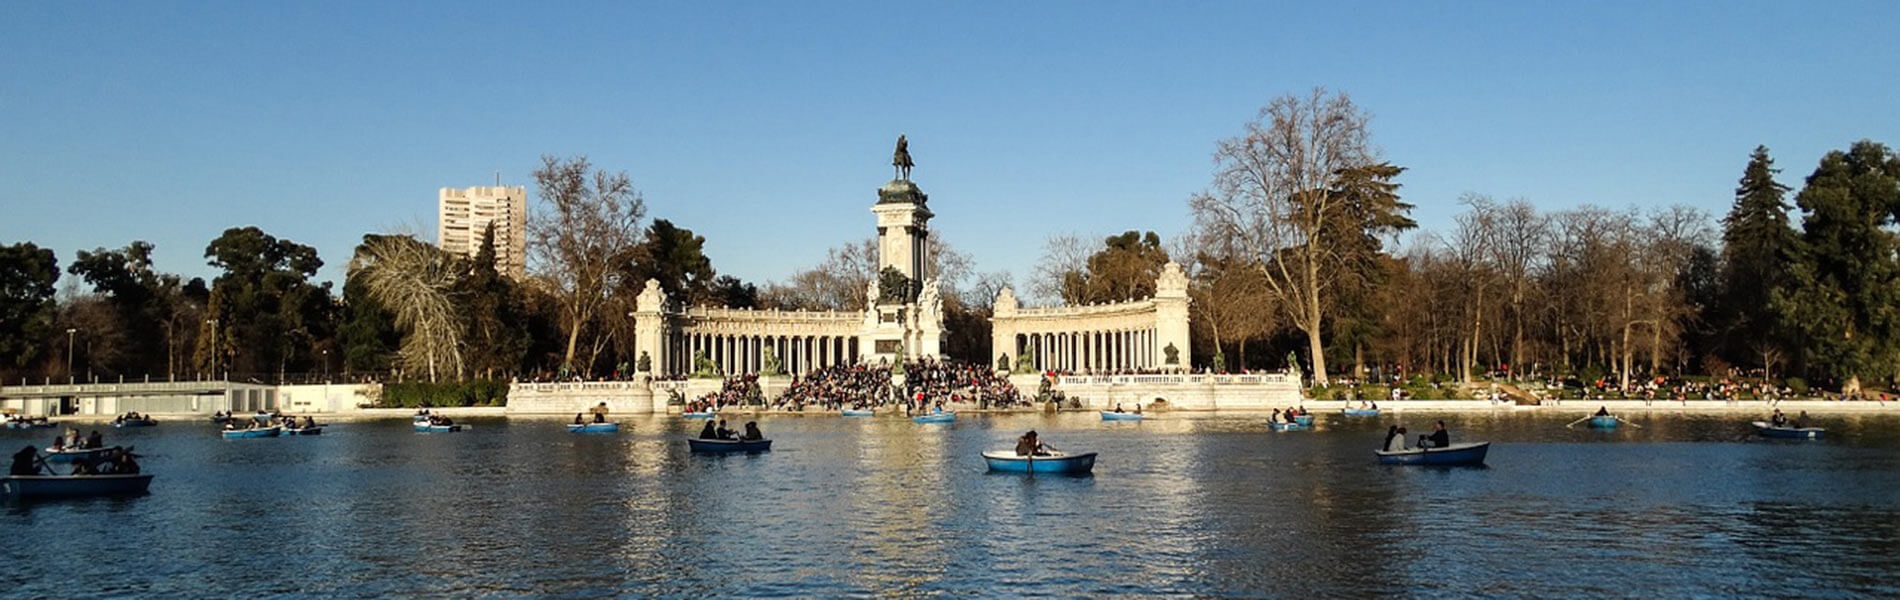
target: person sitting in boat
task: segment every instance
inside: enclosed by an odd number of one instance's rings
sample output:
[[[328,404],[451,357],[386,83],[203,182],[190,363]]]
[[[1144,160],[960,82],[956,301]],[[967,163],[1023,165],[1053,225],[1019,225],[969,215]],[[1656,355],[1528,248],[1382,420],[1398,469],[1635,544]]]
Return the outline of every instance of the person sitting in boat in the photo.
[[[582,413],[576,413],[576,414],[573,420],[573,424],[578,425],[584,424]]]
[[[31,445],[27,445],[21,451],[14,453],[9,475],[18,476],[41,475],[42,464],[36,448]]]
[[[1125,412],[1121,404],[1117,403],[1114,408],[1113,412],[1119,414]]]
[[[1606,406],[1601,406],[1594,416],[1599,417],[1606,417],[1611,416]]]
[[[66,429],[64,448],[78,448],[82,447],[80,434],[77,430],[70,427]]]
[[[1804,411],[1801,411],[1792,421],[1790,424],[1794,429],[1799,429],[1805,428],[1809,418],[1808,414]]]
[[[597,424],[601,424],[606,423],[605,416],[606,416],[604,407],[601,411],[594,413],[593,422]]]
[[[1382,447],[1383,450],[1388,452],[1405,450],[1405,443],[1404,445],[1406,430],[1396,425],[1393,425],[1388,427],[1388,432]]]
[[[725,419],[720,419],[718,422],[718,426],[716,431],[717,439],[726,440],[731,440],[736,438],[736,432],[733,431],[727,428]]]
[[[749,421],[745,426],[745,430],[741,439],[745,441],[755,441],[764,439],[762,432],[755,421]]]
[[[307,415],[303,417],[302,426],[304,428],[313,428],[317,426],[316,422],[315,422],[313,417]]]
[[[1281,409],[1275,408],[1270,416],[1269,422],[1281,422]]]
[[[223,424],[223,429],[227,431],[231,431],[236,430],[236,424],[232,421],[225,421]]]
[[[49,452],[56,452],[63,451],[65,447],[64,437],[56,436],[49,447]]]
[[[1435,424],[1433,433],[1427,436],[1421,436],[1419,444],[1419,448],[1443,448],[1450,445],[1450,440],[1448,431],[1443,421],[1439,420]]]
[[[83,447],[89,449],[95,449],[103,447],[103,436],[99,431],[95,430],[87,437]]]
[[[76,476],[81,475],[92,475],[96,474],[91,457],[75,457],[71,462],[71,467],[68,475]]]
[[[699,435],[700,439],[710,440],[719,438],[714,422],[710,420],[707,420]]]
[[[1786,416],[1778,409],[1775,409],[1770,418],[1770,424],[1777,427],[1781,427],[1786,425],[1788,420]]]
[[[140,473],[140,468],[135,459],[135,455],[128,449],[118,449],[108,460],[107,466],[112,474],[129,475],[135,475]]]
[[[1133,412],[1137,415],[1142,415],[1142,406],[1138,403],[1137,403]]]
[[[1049,455],[1049,447],[1045,444],[1041,443],[1038,435],[1034,430],[1030,430],[1019,438],[1015,451],[1017,456],[1045,456]]]

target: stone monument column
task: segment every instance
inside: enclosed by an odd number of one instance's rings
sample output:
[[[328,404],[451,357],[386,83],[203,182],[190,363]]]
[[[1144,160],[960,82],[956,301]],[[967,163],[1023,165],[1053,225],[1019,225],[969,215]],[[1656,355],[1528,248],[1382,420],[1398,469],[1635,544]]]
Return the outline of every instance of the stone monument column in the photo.
[[[1189,329],[1189,312],[1188,281],[1180,265],[1171,261],[1164,265],[1162,272],[1157,279],[1155,302],[1156,308],[1155,325],[1150,342],[1150,355],[1146,361],[1163,371],[1182,372],[1189,370],[1191,353]],[[1174,348],[1172,362],[1168,350]]]
[[[664,394],[655,394],[650,385],[643,384],[644,378],[656,378],[667,373],[670,361],[665,309],[666,297],[657,280],[648,279],[643,290],[636,298],[634,318],[636,358],[636,385],[632,386],[634,397],[629,400],[634,404],[649,406],[652,412],[663,413],[667,410],[666,403],[667,399]],[[639,369],[640,357],[646,357],[647,369]]]

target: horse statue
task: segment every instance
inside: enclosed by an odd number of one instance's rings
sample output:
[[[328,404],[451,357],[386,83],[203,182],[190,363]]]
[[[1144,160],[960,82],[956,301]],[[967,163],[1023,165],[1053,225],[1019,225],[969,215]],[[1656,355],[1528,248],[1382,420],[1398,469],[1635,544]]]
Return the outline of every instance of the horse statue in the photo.
[[[893,157],[893,165],[896,169],[897,173],[896,177],[904,180],[908,180],[912,168],[914,164],[907,148],[907,140],[904,134],[900,134]]]

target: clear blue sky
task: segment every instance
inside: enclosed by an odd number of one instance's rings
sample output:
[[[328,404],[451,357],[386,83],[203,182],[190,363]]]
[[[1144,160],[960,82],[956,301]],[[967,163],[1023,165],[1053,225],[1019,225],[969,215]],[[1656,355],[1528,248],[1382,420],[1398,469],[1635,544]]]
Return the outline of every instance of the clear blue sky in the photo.
[[[3,3],[0,13],[0,242],[29,240],[58,249],[63,268],[77,249],[154,241],[161,270],[209,276],[201,250],[226,227],[248,225],[319,248],[333,280],[362,233],[421,223],[432,239],[436,188],[505,183],[527,186],[540,154],[587,154],[600,166],[629,172],[655,215],[706,234],[715,269],[761,282],[819,262],[828,247],[869,235],[876,187],[890,178],[889,151],[898,132],[910,135],[916,180],[931,196],[938,231],[985,269],[1025,273],[1048,234],[1152,229],[1170,237],[1190,224],[1185,198],[1209,184],[1213,143],[1234,134],[1271,97],[1320,85],[1348,92],[1373,115],[1374,137],[1389,159],[1407,168],[1403,192],[1426,227],[1445,226],[1464,191],[1528,198],[1545,209],[1687,203],[1721,215],[1751,148],[1766,143],[1795,186],[1823,153],[1865,137],[1900,145],[1900,2],[1443,2],[1372,3],[953,3],[950,7],[868,3],[671,3],[661,6],[453,2]]]

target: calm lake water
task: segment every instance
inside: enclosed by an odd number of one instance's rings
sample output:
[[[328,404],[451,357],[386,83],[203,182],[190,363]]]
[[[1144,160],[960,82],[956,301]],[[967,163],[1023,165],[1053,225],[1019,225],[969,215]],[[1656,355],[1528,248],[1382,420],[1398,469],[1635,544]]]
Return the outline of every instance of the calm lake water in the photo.
[[[1165,414],[1143,422],[1104,423],[1091,414],[967,416],[953,425],[918,425],[896,418],[766,417],[760,422],[777,449],[758,455],[691,456],[680,439],[703,422],[669,418],[631,418],[623,434],[568,435],[557,420],[471,419],[468,433],[419,435],[397,421],[344,423],[314,437],[222,441],[209,423],[167,422],[154,429],[106,431],[108,443],[136,445],[155,481],[150,495],[134,498],[0,504],[0,588],[7,597],[222,597],[267,595],[345,597],[997,597],[1738,596],[1897,597],[1900,587],[1900,416],[1821,417],[1829,440],[1789,441],[1755,439],[1741,416],[1639,416],[1618,431],[1564,430],[1564,416],[1404,415],[1415,436],[1432,417],[1450,421],[1455,441],[1495,440],[1486,468],[1381,467],[1369,455],[1393,417],[1321,416],[1318,431],[1269,433],[1260,414]],[[1093,477],[988,474],[978,452],[1006,446],[1031,427],[1059,448],[1101,452]],[[0,431],[9,452],[53,433]]]

